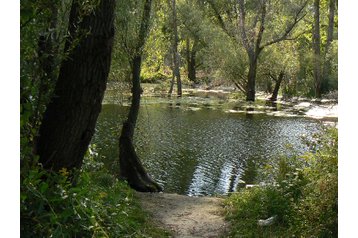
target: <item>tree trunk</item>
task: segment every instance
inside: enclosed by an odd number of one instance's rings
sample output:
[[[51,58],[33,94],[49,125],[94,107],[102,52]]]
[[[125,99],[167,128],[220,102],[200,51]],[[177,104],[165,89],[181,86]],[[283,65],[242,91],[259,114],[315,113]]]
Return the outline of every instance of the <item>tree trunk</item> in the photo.
[[[156,182],[154,182],[146,172],[138,156],[137,155],[133,145],[133,141],[134,131],[139,111],[141,90],[140,83],[141,56],[137,56],[133,58],[132,69],[133,84],[132,89],[132,101],[127,121],[123,125],[121,135],[119,139],[119,143],[120,153],[119,157],[120,163],[120,178],[127,180],[128,184],[134,189],[141,192],[158,192],[163,190]]]
[[[249,68],[247,85],[246,92],[246,101],[255,101],[255,85],[257,69],[257,59],[258,55],[253,56],[255,57],[250,57],[250,63]]]
[[[83,158],[93,134],[97,118],[101,110],[101,103],[103,98],[110,66],[114,32],[114,16],[115,0],[106,0],[101,2],[93,12],[83,17],[82,21],[77,25],[81,7],[76,0],[72,4],[69,22],[69,32],[71,37],[67,39],[65,47],[65,53],[73,45],[76,40],[75,33],[80,29],[90,33],[79,40],[75,47],[70,53],[69,57],[62,63],[59,75],[54,92],[54,95],[45,112],[40,129],[37,150],[41,162],[45,168],[57,171],[63,168],[72,169],[81,167]]]
[[[314,16],[313,37],[313,43],[314,63],[314,67],[313,72],[315,88],[315,96],[318,98],[322,97],[321,96],[321,85],[322,81],[321,76],[321,54],[320,47],[321,43],[320,30],[320,15],[319,6],[320,8],[319,0],[315,0],[314,3]]]
[[[272,95],[270,99],[270,101],[276,101],[278,96],[279,89],[282,81],[284,77],[284,73],[285,72],[281,71],[277,80],[275,80],[275,85]]]
[[[175,77],[174,64],[174,53],[172,53],[171,63],[172,75],[172,76],[170,84],[170,88],[168,92],[168,97],[172,97],[170,96],[172,95],[175,81]]]
[[[197,42],[195,39],[193,45],[191,52],[190,50],[190,46],[188,49],[187,47],[188,53],[187,59],[188,67],[188,76],[189,80],[195,83],[196,83],[196,52]],[[189,41],[190,40],[186,41],[189,42]]]
[[[176,0],[172,0],[173,14],[173,26],[174,40],[173,44],[174,70],[174,74],[176,78],[177,82],[177,96],[180,97],[182,96],[182,87],[180,73],[180,60],[178,50],[178,45],[179,39],[178,35],[177,22],[176,3]]]
[[[138,43],[135,50],[136,54],[132,60],[132,101],[127,121],[123,125],[122,131],[119,140],[119,145],[120,177],[128,181],[128,184],[134,189],[141,192],[157,192],[163,189],[155,182],[154,182],[146,172],[140,161],[139,157],[137,155],[133,145],[133,137],[140,106],[140,96],[142,92],[140,84],[140,76],[142,57],[142,50],[145,43],[145,40],[149,30],[149,24],[152,0],[146,0],[144,6],[142,20],[138,39]]]
[[[335,7],[335,0],[330,0],[329,5],[329,14],[328,19],[329,21],[327,31],[327,37],[324,54],[324,61],[322,73],[322,77],[321,92],[326,94],[329,90],[329,74],[331,70],[331,66],[330,59],[326,57],[329,50],[330,50],[331,44],[333,40],[334,25]]]

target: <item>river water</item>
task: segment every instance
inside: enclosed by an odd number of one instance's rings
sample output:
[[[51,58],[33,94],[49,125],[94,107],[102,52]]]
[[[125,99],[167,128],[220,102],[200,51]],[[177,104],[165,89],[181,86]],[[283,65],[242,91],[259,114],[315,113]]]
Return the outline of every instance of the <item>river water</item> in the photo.
[[[224,194],[235,190],[239,182],[254,183],[257,176],[257,168],[261,165],[266,164],[282,155],[288,156],[294,153],[304,153],[308,149],[300,136],[304,135],[308,138],[322,127],[319,121],[301,117],[276,117],[262,114],[226,113],[222,110],[210,108],[198,108],[194,110],[174,104],[162,103],[141,106],[134,142],[138,154],[149,173],[156,181],[164,187],[164,191],[195,196],[202,195]],[[128,107],[111,104],[106,104],[103,108],[98,120],[95,134],[92,143],[96,144],[96,148],[107,167],[111,170],[118,170],[118,137],[122,123],[128,111]]]

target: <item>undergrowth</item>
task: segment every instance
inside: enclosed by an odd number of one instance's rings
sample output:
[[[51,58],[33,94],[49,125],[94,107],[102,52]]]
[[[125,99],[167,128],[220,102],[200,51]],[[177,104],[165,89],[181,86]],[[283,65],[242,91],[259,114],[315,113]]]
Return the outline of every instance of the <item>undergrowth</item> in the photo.
[[[329,128],[324,133],[316,135],[314,142],[309,142],[310,151],[302,156],[298,156],[290,158],[279,158],[275,166],[267,166],[265,171],[266,177],[265,185],[248,189],[243,188],[226,199],[226,218],[232,223],[232,227],[230,237],[338,237],[338,131],[334,128]],[[267,219],[274,216],[276,218],[274,224],[267,226],[258,226],[258,219]]]
[[[95,153],[91,152],[86,156],[82,170],[80,173],[77,184],[74,187],[69,181],[69,173],[66,169],[62,169],[59,173],[50,173],[37,166],[32,168],[26,172],[22,171],[21,192],[21,237],[137,237],[167,237],[170,235],[165,231],[157,228],[148,220],[148,216],[141,208],[131,189],[124,182],[119,180],[105,170],[102,163],[96,161],[94,157]]]

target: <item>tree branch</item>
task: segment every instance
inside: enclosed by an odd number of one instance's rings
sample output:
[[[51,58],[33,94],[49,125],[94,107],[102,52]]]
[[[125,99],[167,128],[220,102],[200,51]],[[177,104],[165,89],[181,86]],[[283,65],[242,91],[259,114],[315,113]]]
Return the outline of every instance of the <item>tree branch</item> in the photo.
[[[233,79],[232,80],[232,81],[237,88],[244,93],[246,93],[245,87],[243,87],[243,85]]]
[[[286,30],[281,36],[266,43],[261,46],[260,48],[264,48],[265,47],[276,43],[287,39],[288,36],[297,24],[299,22],[305,17],[306,13],[300,16],[300,15],[306,6],[308,2],[309,1],[305,1],[305,2],[299,9],[296,13],[294,20],[291,24],[287,26]]]
[[[222,29],[228,36],[233,37],[234,37],[228,30],[219,11],[216,6],[213,2],[214,1],[211,0],[207,1],[213,10],[218,21],[220,26]]]
[[[253,49],[248,39],[245,24],[245,15],[244,0],[238,0],[239,8],[239,13],[238,13],[239,19],[238,19],[240,30],[241,28],[241,36],[243,43],[244,46],[250,57],[254,55]],[[238,9],[236,10],[238,11]]]
[[[262,0],[261,3],[262,4],[261,9],[262,7],[261,11],[260,26],[258,34],[256,41],[256,45],[255,48],[256,52],[260,51],[260,46],[261,42],[265,27],[266,9],[266,0]]]

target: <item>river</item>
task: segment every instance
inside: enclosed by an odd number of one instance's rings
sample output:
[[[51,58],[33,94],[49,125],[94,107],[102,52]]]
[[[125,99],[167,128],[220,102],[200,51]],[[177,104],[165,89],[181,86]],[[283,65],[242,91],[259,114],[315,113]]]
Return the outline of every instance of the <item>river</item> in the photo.
[[[228,113],[221,109],[209,107],[190,107],[172,103],[154,103],[141,106],[134,142],[138,154],[149,173],[158,183],[164,187],[164,191],[194,196],[220,194],[225,194],[235,190],[239,182],[254,183],[257,176],[258,167],[276,159],[280,156],[289,156],[295,153],[301,154],[308,150],[305,144],[302,140],[302,136],[310,137],[321,128],[321,123],[317,120],[301,117],[289,117],[271,116],[264,114]],[[118,137],[121,125],[130,107],[111,104],[105,104],[98,120],[95,134],[92,143],[96,144],[96,148],[107,167],[111,170],[118,170]]]

